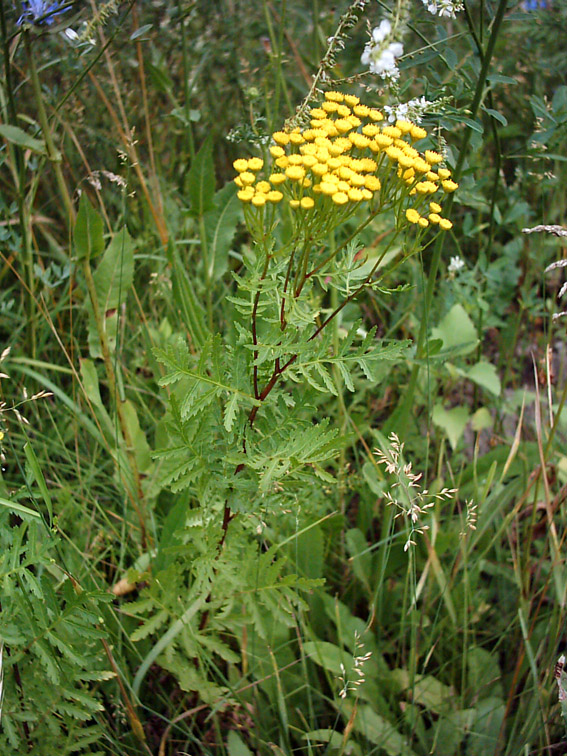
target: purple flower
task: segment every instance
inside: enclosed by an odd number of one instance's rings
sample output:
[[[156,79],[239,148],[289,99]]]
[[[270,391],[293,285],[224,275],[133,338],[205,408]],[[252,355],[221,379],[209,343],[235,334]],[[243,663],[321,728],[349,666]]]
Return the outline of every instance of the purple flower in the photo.
[[[66,12],[70,7],[69,3],[53,2],[47,2],[44,0],[24,0],[23,5],[23,12],[17,22],[17,26],[26,23],[31,23],[37,25],[50,25],[55,21],[56,17]]]

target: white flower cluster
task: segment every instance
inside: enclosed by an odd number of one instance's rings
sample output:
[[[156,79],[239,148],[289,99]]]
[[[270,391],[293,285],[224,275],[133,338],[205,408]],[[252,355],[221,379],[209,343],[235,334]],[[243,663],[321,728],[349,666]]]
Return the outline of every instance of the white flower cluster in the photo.
[[[389,123],[395,123],[396,120],[407,120],[416,123],[420,123],[426,111],[434,104],[423,97],[419,98],[415,98],[405,103],[401,103],[395,106],[384,105],[382,109],[386,112]]]
[[[391,41],[391,35],[392,29],[390,21],[383,19],[379,26],[372,31],[371,39],[366,45],[363,53],[361,59],[362,64],[369,66],[370,72],[380,75],[382,78],[394,80],[399,77],[399,69],[397,68],[396,61],[403,53],[403,45],[399,42]]]
[[[456,13],[462,10],[464,6],[462,0],[421,0],[431,14],[443,17],[448,17],[455,18]]]

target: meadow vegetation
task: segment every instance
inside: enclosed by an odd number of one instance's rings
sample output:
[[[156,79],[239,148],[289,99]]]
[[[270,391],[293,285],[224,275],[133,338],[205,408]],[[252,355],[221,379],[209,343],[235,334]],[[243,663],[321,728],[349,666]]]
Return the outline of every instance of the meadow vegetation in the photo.
[[[567,508],[567,372],[564,305],[567,159],[567,6],[559,0],[345,0],[332,4],[314,0],[153,0],[50,2],[1,2],[2,76],[0,83],[0,664],[0,753],[9,754],[371,756],[513,756],[566,752],[567,675],[564,671]]]

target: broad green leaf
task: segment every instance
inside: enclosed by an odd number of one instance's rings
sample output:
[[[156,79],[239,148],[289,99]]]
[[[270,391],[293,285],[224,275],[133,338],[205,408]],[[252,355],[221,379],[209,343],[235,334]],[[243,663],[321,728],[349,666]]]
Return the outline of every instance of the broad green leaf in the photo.
[[[444,684],[431,675],[420,676],[415,683],[412,693],[412,700],[417,703],[423,706],[428,710],[436,714],[450,713],[452,709],[452,703],[455,699],[456,693],[452,687]]]
[[[97,371],[94,362],[86,358],[80,360],[80,372],[84,391],[87,398],[96,410],[110,437],[115,433],[115,427],[102,401]]]
[[[102,253],[104,248],[103,229],[103,222],[101,217],[97,211],[93,208],[85,193],[83,193],[80,198],[79,209],[76,220],[74,230],[74,240],[78,260],[85,258],[89,260]]]
[[[410,748],[407,742],[393,725],[374,711],[370,705],[364,705],[358,709],[354,722],[354,729],[363,735],[371,742],[383,749],[390,756],[415,756],[415,752]]]
[[[474,431],[478,432],[488,428],[492,427],[493,423],[493,419],[489,411],[486,407],[480,407],[473,415],[471,421],[471,426]]]
[[[346,543],[350,558],[350,563],[354,573],[369,593],[371,592],[370,582],[373,576],[373,564],[372,555],[367,541],[361,530],[357,528],[352,528],[347,531],[346,536]]]
[[[132,441],[134,453],[139,472],[147,474],[152,466],[150,447],[146,438],[145,434],[141,429],[136,409],[134,405],[130,400],[126,400],[123,404],[123,409],[126,422]]]
[[[216,193],[214,197],[214,209],[206,213],[204,219],[208,250],[207,250],[209,270],[209,277],[214,281],[220,279],[225,273],[228,267],[228,255],[238,222],[243,218],[242,204],[236,195],[237,187],[231,182]]]
[[[188,191],[190,203],[190,211],[193,216],[198,217],[202,217],[208,212],[214,209],[215,180],[214,165],[212,154],[212,139],[209,137],[204,143],[199,151],[195,156],[191,165],[189,176]]]
[[[227,744],[228,756],[253,756],[252,752],[248,748],[238,734],[234,730],[230,730],[227,739]]]
[[[348,668],[352,667],[352,658],[349,653],[337,646],[329,642],[318,641],[320,642],[307,641],[304,645],[305,654],[315,662],[334,676],[338,676],[342,674],[341,664]]]
[[[480,361],[467,371],[467,377],[478,385],[495,395],[499,396],[501,392],[501,386],[499,377],[495,366],[487,361]]]
[[[447,410],[440,404],[436,404],[433,410],[432,417],[434,424],[441,428],[446,434],[453,449],[455,449],[462,435],[469,419],[469,410],[465,407],[458,407]]]
[[[110,350],[114,352],[118,331],[118,313],[121,304],[126,301],[127,293],[133,282],[134,264],[134,247],[127,230],[124,228],[113,237],[106,250],[93,276],[94,280],[100,314]],[[92,357],[102,357],[97,329],[90,301],[88,305],[89,315],[89,349]]]
[[[47,154],[47,149],[44,141],[33,137],[19,127],[8,124],[0,124],[0,135],[10,142],[22,148],[31,150],[32,152],[46,156]],[[58,153],[58,160],[62,159],[60,153]]]
[[[477,333],[476,329],[472,321],[464,309],[460,304],[456,304],[452,308],[442,320],[438,327],[432,329],[432,335],[434,339],[442,339],[443,343],[443,352],[450,350],[452,354],[467,354],[475,348],[478,342]]]
[[[480,700],[475,707],[474,714],[466,744],[466,756],[482,756],[498,752],[498,745],[506,708],[504,702],[497,696]]]

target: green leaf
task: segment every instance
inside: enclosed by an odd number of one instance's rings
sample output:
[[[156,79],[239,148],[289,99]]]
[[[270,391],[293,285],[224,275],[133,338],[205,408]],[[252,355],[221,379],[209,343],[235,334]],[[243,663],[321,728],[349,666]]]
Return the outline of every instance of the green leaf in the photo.
[[[492,427],[493,423],[493,419],[489,411],[486,407],[480,407],[473,415],[471,421],[471,426],[474,431],[478,432],[488,428]]]
[[[214,197],[214,209],[208,212],[204,219],[208,250],[209,278],[214,281],[220,279],[225,273],[228,267],[228,255],[238,222],[243,218],[242,204],[236,195],[237,187],[231,182],[216,193]]]
[[[457,354],[466,354],[474,350],[478,342],[477,333],[476,329],[472,321],[464,309],[460,304],[456,304],[452,308],[442,320],[438,327],[432,329],[432,336],[436,339],[440,338],[443,342],[443,352],[450,350],[452,355]]]
[[[469,418],[469,413],[467,407],[457,407],[447,411],[441,404],[436,404],[433,410],[432,418],[434,423],[444,431],[449,439],[452,448],[455,449],[463,433]]]
[[[205,311],[195,292],[191,278],[182,263],[177,252],[174,252],[172,256],[173,273],[172,278],[172,292],[175,305],[190,335],[192,343],[197,349],[201,348],[210,334],[206,325]]]
[[[48,510],[49,520],[49,526],[51,527],[53,519],[53,507],[52,502],[39,462],[31,445],[27,441],[24,445],[24,451],[29,467],[38,486],[39,490]]]
[[[316,642],[312,641],[304,642],[304,651],[307,656],[334,676],[342,675],[341,664],[348,668],[352,667],[352,660],[349,654],[338,646],[331,643],[322,641]]]
[[[375,712],[370,705],[365,705],[359,708],[354,721],[354,729],[364,735],[368,740],[381,748],[390,756],[415,756],[415,752],[411,750],[407,742],[391,723]]]
[[[501,392],[501,386],[499,377],[495,365],[485,361],[480,361],[467,371],[467,377],[478,385],[485,389],[496,396],[499,396]]]
[[[78,260],[85,258],[89,260],[102,253],[104,248],[103,229],[103,222],[101,217],[97,211],[93,208],[84,192],[80,197],[79,209],[74,228],[74,240]]]
[[[134,247],[127,230],[124,228],[113,237],[106,250],[93,276],[94,280],[100,314],[111,351],[115,349],[118,327],[118,311],[120,306],[125,300],[133,281],[134,265]],[[92,357],[102,357],[97,329],[91,304],[86,305],[89,312],[89,349]]]
[[[0,505],[10,510],[22,515],[31,516],[35,518],[40,519],[41,517],[40,513],[22,505],[16,502],[0,497]]]
[[[31,137],[28,133],[16,126],[5,124],[0,124],[0,135],[10,142],[25,149],[28,149],[35,153],[47,156],[47,150],[45,141]],[[59,153],[59,160],[62,158]]]
[[[227,744],[228,756],[253,756],[251,752],[240,737],[234,730],[230,730],[227,739]]]
[[[206,140],[199,151],[195,156],[191,165],[188,182],[188,191],[190,202],[190,211],[193,216],[198,217],[202,217],[208,212],[214,210],[215,177],[212,153],[212,140],[209,136]]]

